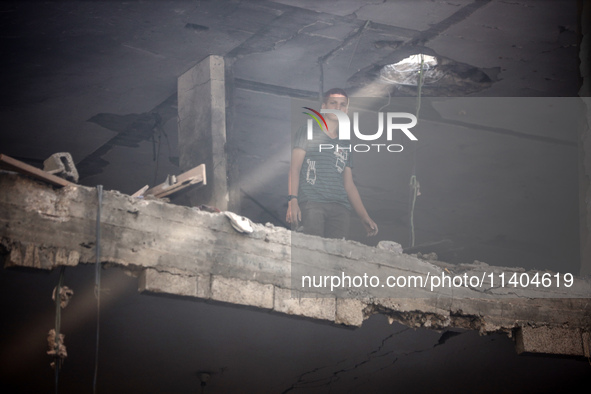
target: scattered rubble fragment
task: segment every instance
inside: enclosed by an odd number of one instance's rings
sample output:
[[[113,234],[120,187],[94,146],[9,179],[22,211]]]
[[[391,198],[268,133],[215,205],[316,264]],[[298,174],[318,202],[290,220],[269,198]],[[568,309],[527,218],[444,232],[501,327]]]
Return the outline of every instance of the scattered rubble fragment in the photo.
[[[391,251],[397,254],[402,254],[403,250],[402,245],[393,241],[392,241],[383,240],[378,243],[377,248]]]
[[[229,211],[225,211],[224,214],[229,218],[233,228],[241,233],[252,233],[253,229],[249,219],[243,216],[241,216]]]
[[[51,329],[48,333],[47,339],[49,351],[48,349],[47,354],[56,358],[50,365],[55,369],[56,361],[60,361],[59,362],[60,367],[67,356],[67,352],[66,347],[64,344],[65,335],[60,333],[57,343],[56,340],[56,333],[55,329]]]
[[[54,175],[58,176],[67,180],[71,182],[78,183],[79,175],[74,163],[73,159],[70,153],[64,152],[60,152],[52,155],[44,161],[44,171]]]
[[[60,306],[62,309],[66,307],[74,293],[74,291],[68,287],[66,286],[62,286],[59,293],[60,299]],[[57,287],[53,290],[52,298],[55,302],[56,296],[56,291]]]

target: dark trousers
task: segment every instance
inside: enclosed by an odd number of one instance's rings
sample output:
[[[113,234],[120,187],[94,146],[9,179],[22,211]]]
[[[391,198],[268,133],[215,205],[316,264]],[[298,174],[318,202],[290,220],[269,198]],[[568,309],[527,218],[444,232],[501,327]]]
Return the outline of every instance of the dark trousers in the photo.
[[[342,239],[347,237],[349,228],[350,218],[350,210],[342,204],[336,203],[326,203],[312,202],[308,201],[301,205],[303,233],[320,236],[326,238],[333,238]]]

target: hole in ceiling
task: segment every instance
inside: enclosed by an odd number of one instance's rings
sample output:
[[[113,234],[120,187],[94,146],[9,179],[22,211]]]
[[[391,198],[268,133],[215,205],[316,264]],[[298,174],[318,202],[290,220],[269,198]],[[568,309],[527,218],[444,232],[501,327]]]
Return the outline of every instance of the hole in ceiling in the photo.
[[[422,60],[424,76],[422,86],[422,94],[426,96],[441,97],[451,96],[458,97],[469,95],[489,88],[494,82],[498,81],[499,67],[484,69],[464,63],[439,55],[428,47],[406,47],[395,51],[379,63],[371,65],[354,74],[348,81],[350,90],[360,97],[411,96],[416,96]]]
[[[420,54],[413,54],[395,63],[383,66],[380,72],[380,79],[384,82],[391,84],[396,84],[412,86],[418,86],[422,70],[423,77],[422,84],[432,84],[440,80],[444,75],[443,71],[438,67],[438,61],[435,56]]]

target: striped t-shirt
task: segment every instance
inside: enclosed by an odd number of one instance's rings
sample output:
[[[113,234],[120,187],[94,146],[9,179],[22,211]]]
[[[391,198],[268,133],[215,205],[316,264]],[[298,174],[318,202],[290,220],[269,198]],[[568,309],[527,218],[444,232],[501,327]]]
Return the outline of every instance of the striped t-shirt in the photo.
[[[346,166],[352,168],[352,157],[349,143],[340,143],[339,138],[332,139],[318,127],[314,127],[312,140],[307,140],[307,127],[302,127],[297,131],[292,148],[300,148],[306,151],[306,155],[300,173],[298,200],[301,204],[307,201],[329,203],[334,202],[342,204],[351,210],[351,207],[344,187],[343,172]],[[321,152],[319,145],[324,144]],[[327,145],[333,145],[333,148],[328,148]]]

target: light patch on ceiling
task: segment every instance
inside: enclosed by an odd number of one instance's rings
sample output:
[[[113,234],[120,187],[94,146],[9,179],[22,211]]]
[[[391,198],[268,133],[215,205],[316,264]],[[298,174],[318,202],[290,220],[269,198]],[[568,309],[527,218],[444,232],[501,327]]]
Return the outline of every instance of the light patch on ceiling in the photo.
[[[419,78],[422,70],[423,74],[423,79],[422,84],[431,84],[436,82],[444,76],[444,72],[438,68],[438,61],[435,56],[420,54],[413,54],[396,63],[383,66],[380,72],[380,79],[384,82],[391,84],[405,85],[412,86],[417,86],[419,82]]]

